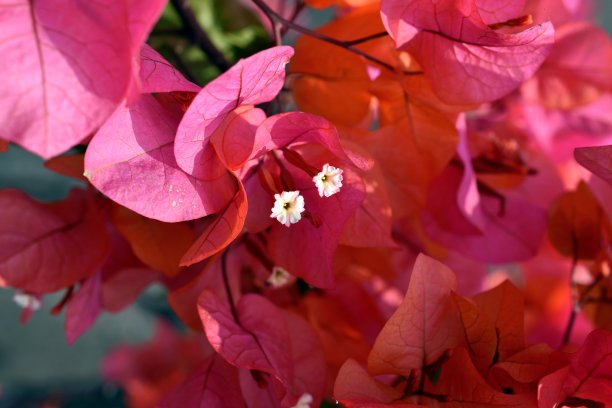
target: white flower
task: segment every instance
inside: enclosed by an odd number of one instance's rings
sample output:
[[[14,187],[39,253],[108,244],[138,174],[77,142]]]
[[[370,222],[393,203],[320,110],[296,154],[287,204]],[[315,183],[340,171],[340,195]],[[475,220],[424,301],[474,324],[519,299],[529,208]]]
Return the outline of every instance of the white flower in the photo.
[[[13,299],[18,306],[25,309],[30,309],[34,311],[38,310],[41,306],[41,301],[37,297],[30,294],[24,293],[14,293]]]
[[[282,224],[288,227],[292,224],[298,222],[301,218],[301,214],[305,209],[303,196],[299,195],[299,191],[284,191],[280,194],[275,194],[275,201],[274,206],[271,210],[270,218],[275,218]]]
[[[313,402],[313,398],[309,393],[305,393],[300,396],[300,397],[297,403],[292,407],[290,408],[310,408],[310,404]]]
[[[343,170],[332,166],[326,163],[323,167],[322,171],[317,174],[313,179],[317,188],[318,188],[318,192],[321,197],[329,197],[334,194],[338,192],[342,186],[343,175],[342,177]]]
[[[268,278],[267,281],[271,286],[275,288],[279,288],[285,285],[290,279],[292,275],[288,271],[283,268],[279,266],[274,266],[271,274]]]

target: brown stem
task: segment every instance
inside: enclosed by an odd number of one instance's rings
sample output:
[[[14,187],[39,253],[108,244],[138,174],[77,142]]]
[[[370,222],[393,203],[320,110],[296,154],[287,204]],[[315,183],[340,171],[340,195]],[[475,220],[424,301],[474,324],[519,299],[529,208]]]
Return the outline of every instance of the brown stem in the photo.
[[[226,58],[217,48],[212,42],[206,33],[199,24],[189,4],[189,0],[170,0],[176,10],[192,42],[198,46],[208,57],[213,64],[219,68],[222,72],[228,70],[232,65]]]
[[[222,255],[221,263],[222,261],[222,274],[224,286],[228,297],[228,300],[230,304],[231,312],[236,322],[241,325],[238,317],[234,302],[233,297],[229,283],[229,280],[227,274],[227,256],[229,247],[227,247]]]
[[[573,326],[579,306],[578,291],[576,283],[574,282],[576,269],[578,258],[578,246],[576,241],[574,237],[573,250],[573,254],[570,277],[570,282],[572,302],[572,308],[571,312],[566,328],[563,338],[562,345],[567,345],[570,339]]]
[[[389,35],[388,34],[385,30],[385,32],[381,32],[350,41],[345,41],[346,44],[351,45],[355,45],[370,41],[379,38],[381,38]]]
[[[349,42],[338,40],[302,26],[284,18],[267,5],[263,0],[252,0],[254,4],[258,6],[267,16],[271,21],[273,20],[289,28],[318,39],[338,46],[361,56],[392,71],[395,71],[394,67],[352,46]]]

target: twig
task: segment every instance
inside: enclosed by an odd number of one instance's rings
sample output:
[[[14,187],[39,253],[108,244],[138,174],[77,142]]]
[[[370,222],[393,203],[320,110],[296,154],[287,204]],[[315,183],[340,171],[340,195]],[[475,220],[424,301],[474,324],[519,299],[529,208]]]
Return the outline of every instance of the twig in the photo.
[[[370,41],[379,38],[381,38],[389,35],[388,34],[385,30],[385,32],[381,32],[350,41],[345,41],[346,44],[351,45],[355,45]]]
[[[224,286],[228,297],[228,300],[230,304],[231,312],[236,322],[240,325],[240,321],[236,310],[227,274],[227,255],[229,251],[229,247],[227,247],[222,255],[221,263],[222,261],[222,274]]]
[[[361,56],[394,72],[395,70],[393,66],[382,61],[352,46],[349,42],[338,40],[302,26],[284,18],[267,5],[263,0],[252,0],[267,16],[270,20],[312,37],[338,46]]]
[[[191,40],[206,54],[212,63],[222,71],[228,70],[232,65],[220,51],[216,47],[202,28],[198,22],[189,4],[189,0],[170,0],[179,15]]]
[[[567,345],[570,339],[571,333],[575,320],[577,312],[580,307],[578,296],[578,290],[577,286],[575,282],[575,277],[576,269],[578,258],[578,246],[576,241],[574,237],[573,250],[573,254],[570,277],[570,282],[572,302],[572,308],[571,312],[566,328],[563,339],[562,345]]]

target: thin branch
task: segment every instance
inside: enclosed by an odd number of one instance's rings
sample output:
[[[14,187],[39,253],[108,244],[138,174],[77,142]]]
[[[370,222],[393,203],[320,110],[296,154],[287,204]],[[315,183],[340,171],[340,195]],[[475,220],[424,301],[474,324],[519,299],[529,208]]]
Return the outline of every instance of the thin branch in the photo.
[[[385,32],[381,32],[350,41],[345,41],[346,44],[351,45],[355,45],[370,41],[375,39],[384,37],[388,36],[388,34],[385,30]]]
[[[575,237],[574,239],[573,250],[573,254],[570,277],[570,282],[572,302],[572,308],[571,312],[566,328],[563,338],[562,345],[567,345],[570,339],[577,312],[579,311],[580,307],[578,296],[578,290],[577,286],[575,282],[575,277],[576,269],[578,258],[578,247]]]
[[[170,0],[179,15],[188,34],[193,43],[199,47],[208,57],[212,63],[222,71],[228,70],[232,65],[220,51],[216,47],[202,28],[198,22],[189,4],[189,0]]]
[[[272,20],[301,33],[338,46],[361,56],[394,72],[395,70],[393,66],[382,61],[354,47],[349,42],[338,40],[302,26],[284,18],[267,5],[263,0],[252,0],[255,5],[256,5],[267,15],[270,20]]]

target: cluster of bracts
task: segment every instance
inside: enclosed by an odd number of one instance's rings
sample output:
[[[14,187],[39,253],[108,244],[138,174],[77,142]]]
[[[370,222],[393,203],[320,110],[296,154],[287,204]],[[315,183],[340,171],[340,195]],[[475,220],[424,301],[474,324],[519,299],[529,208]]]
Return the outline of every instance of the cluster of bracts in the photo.
[[[336,17],[313,36],[301,36],[294,47],[277,45],[240,61],[201,89],[144,42],[165,5],[165,0],[84,0],[41,2],[18,0],[0,6],[0,72],[4,84],[0,104],[0,138],[44,157],[49,169],[83,181],[63,202],[39,203],[17,189],[0,190],[0,285],[12,288],[26,322],[48,293],[66,290],[54,312],[66,311],[65,332],[71,344],[105,311],[116,313],[131,304],[150,283],[159,282],[168,289],[168,304],[193,334],[181,335],[163,323],[154,342],[142,348],[119,346],[103,363],[106,378],[123,386],[132,407],[314,407],[331,402],[350,407],[612,407],[612,393],[611,166],[612,42],[606,32],[588,22],[595,5],[581,0],[308,0],[309,7],[336,5]],[[84,155],[70,149],[85,145]]]

